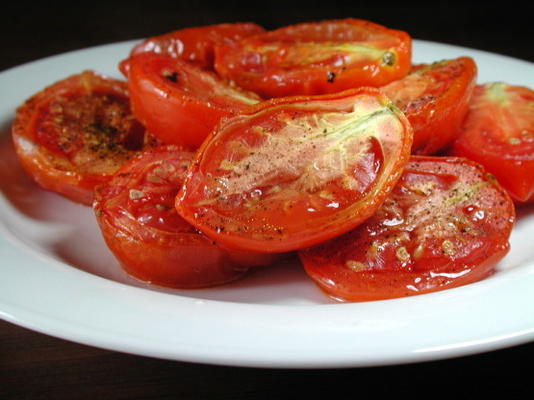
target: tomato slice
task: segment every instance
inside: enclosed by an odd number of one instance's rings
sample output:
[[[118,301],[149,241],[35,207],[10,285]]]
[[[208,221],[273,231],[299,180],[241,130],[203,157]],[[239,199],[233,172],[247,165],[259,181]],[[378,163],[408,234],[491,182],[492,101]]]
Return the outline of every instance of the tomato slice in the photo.
[[[129,59],[128,83],[133,113],[146,127],[149,131],[166,144],[176,144],[195,148],[199,146],[214,126],[222,117],[239,113],[260,100],[255,94],[243,91],[230,85],[211,72],[201,69],[182,60],[152,53],[143,53]]]
[[[168,146],[161,148],[155,148],[142,153],[125,164],[108,183],[97,188],[94,210],[105,241],[124,269],[131,275],[141,280],[168,287],[193,288],[212,286],[232,281],[241,277],[245,274],[249,266],[266,264],[274,260],[264,255],[230,250],[220,246],[199,232],[176,213],[174,202],[178,189],[182,183],[193,154],[174,146]],[[243,260],[249,264],[243,265]]]
[[[530,88],[512,85],[501,82],[490,82],[476,86],[470,108],[463,127],[463,131],[454,144],[451,153],[470,158],[484,165],[487,170],[493,174],[517,202],[534,202],[534,91]]]
[[[175,58],[180,58],[203,68],[213,69],[214,59],[214,47],[218,44],[237,42],[242,39],[259,33],[263,33],[264,29],[260,26],[254,23],[228,23],[197,27],[193,27],[177,30],[149,38],[134,46],[130,52],[130,56],[134,56],[145,52],[151,52],[168,55]],[[127,74],[127,68],[125,63],[121,63],[120,68],[126,76]]]
[[[405,114],[412,125],[414,132],[414,140],[412,148],[412,154],[425,155],[432,155],[449,146],[462,130],[462,124],[469,108],[469,103],[476,83],[477,69],[475,62],[470,57],[460,57],[460,58],[445,60],[431,64],[423,64],[415,66],[411,72],[404,78],[390,83],[382,88],[385,94],[392,99],[395,103]]]
[[[299,256],[308,275],[329,295],[340,300],[351,301],[361,301],[385,299],[422,294],[464,285],[487,277],[509,249],[508,241],[515,218],[514,204],[507,193],[483,167],[467,159],[450,157],[433,157],[413,156],[393,191],[377,212],[362,225],[342,236],[299,252]]]
[[[239,86],[255,92],[266,98],[293,95],[310,95],[330,93],[360,86],[382,86],[407,74],[411,65],[411,37],[405,32],[391,29],[367,21],[350,18],[292,25],[246,38],[238,42],[215,46],[215,69],[221,76],[234,81]]]
[[[412,135],[411,127],[402,113],[376,88],[360,88],[330,95],[286,97],[261,103],[253,110],[223,121],[199,150],[176,203],[178,212],[193,225],[215,240],[239,248],[262,252],[285,252],[308,246],[330,238],[350,229],[372,215],[394,185],[408,159]]]
[[[99,75],[92,71],[86,71],[61,80],[35,94],[18,108],[12,128],[12,133],[15,149],[24,168],[43,188],[54,191],[74,201],[90,205],[93,199],[93,190],[96,185],[106,181],[121,165],[145,146],[145,129],[133,116],[130,109],[126,83]]]

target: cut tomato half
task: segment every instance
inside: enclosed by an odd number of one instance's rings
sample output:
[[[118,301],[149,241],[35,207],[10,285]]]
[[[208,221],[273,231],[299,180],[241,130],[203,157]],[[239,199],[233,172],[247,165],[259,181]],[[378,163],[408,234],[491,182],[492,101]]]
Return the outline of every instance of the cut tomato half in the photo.
[[[501,82],[491,82],[477,86],[461,134],[455,142],[451,152],[453,154],[467,157],[480,163],[497,178],[515,200],[522,203],[534,201],[534,91],[530,88],[512,85]]]
[[[456,59],[445,60],[431,64],[423,64],[415,66],[411,72],[404,78],[393,82],[381,88],[386,95],[392,99],[395,103],[406,115],[414,130],[414,139],[412,147],[412,154],[425,155],[431,155],[447,148],[460,133],[462,129],[462,124],[469,109],[469,103],[476,83],[477,69],[475,62],[470,57],[461,57]]]
[[[150,52],[158,54],[168,55],[174,58],[179,58],[203,68],[212,69],[214,61],[214,47],[218,44],[229,44],[237,42],[242,39],[259,33],[263,33],[264,29],[255,23],[246,23],[229,23],[187,28],[176,30],[160,35],[149,38],[134,46],[130,52],[130,56],[134,56],[141,53]],[[120,63],[120,69],[127,76],[127,63]]]
[[[133,113],[146,127],[150,132],[164,143],[182,145],[194,149],[198,147],[215,125],[222,117],[236,114],[248,108],[259,101],[259,97],[252,93],[235,88],[210,71],[203,70],[182,60],[152,53],[143,53],[129,59],[128,83]]]
[[[15,149],[24,169],[44,188],[59,193],[74,201],[89,205],[93,202],[93,191],[95,186],[106,181],[125,162],[144,148],[147,140],[144,128],[131,113],[127,88],[125,82],[108,78],[91,71],[86,71],[61,80],[35,94],[18,108],[12,128],[12,133]]]
[[[174,207],[175,196],[182,182],[194,154],[175,146],[167,146],[162,148],[156,148],[142,153],[125,164],[108,183],[97,188],[94,210],[105,241],[124,269],[131,275],[141,280],[162,286],[182,288],[197,288],[217,285],[238,279],[244,275],[250,266],[265,265],[273,261],[273,257],[265,255],[223,248],[201,233],[178,215]]]
[[[407,74],[411,65],[411,37],[403,31],[395,30],[367,21],[349,18],[291,25],[249,37],[233,43],[221,44],[215,47],[215,70],[223,77],[235,81],[237,85],[257,93],[266,98],[293,95],[311,95],[338,92],[342,90],[363,86],[382,86]]]
[[[496,264],[509,251],[509,239],[515,216],[514,205],[507,193],[483,167],[467,159],[450,157],[446,158],[414,156],[408,164],[395,188],[377,212],[362,225],[351,231],[332,240],[299,252],[299,256],[308,275],[330,296],[342,301],[361,301],[387,299],[421,294],[451,288],[481,280],[492,273]]]
[[[404,115],[376,88],[360,88],[354,90],[320,96],[287,97],[261,103],[252,111],[224,120],[199,150],[177,200],[177,210],[186,220],[213,239],[231,246],[261,252],[285,252],[308,246],[330,238],[354,227],[373,214],[393,187],[408,159],[412,138],[412,130]]]

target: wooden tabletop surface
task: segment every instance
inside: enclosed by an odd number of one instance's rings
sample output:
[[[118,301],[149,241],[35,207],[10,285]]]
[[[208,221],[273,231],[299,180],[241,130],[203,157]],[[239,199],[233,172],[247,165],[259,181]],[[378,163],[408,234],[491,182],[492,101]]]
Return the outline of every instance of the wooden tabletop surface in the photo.
[[[387,395],[412,392],[423,393],[432,390],[452,394],[460,392],[466,396],[506,390],[509,399],[517,399],[529,390],[529,380],[534,352],[534,343],[492,352],[453,359],[405,365],[363,368],[325,369],[306,370],[241,368],[198,364],[163,360],[125,354],[73,343],[37,333],[0,321],[0,399],[107,399],[111,400],[134,399],[263,399],[297,398],[313,395],[328,398],[343,396],[352,392],[363,394],[369,390],[375,395]]]
[[[506,349],[452,359],[405,365],[358,368],[299,370],[249,368],[216,366],[164,360],[121,353],[66,341],[26,329],[0,320],[0,399],[258,399],[321,396],[326,398],[368,395],[395,395],[399,393],[442,393],[471,395],[506,389],[509,399],[518,398],[528,390],[534,356],[534,342]],[[526,9],[510,3],[484,7],[447,2],[413,6],[398,2],[378,2],[372,6],[365,3],[345,2],[341,5],[330,2],[309,2],[306,6],[277,1],[240,3],[229,1],[214,4],[201,1],[187,2],[165,2],[156,0],[151,2],[73,3],[67,6],[51,1],[40,4],[23,1],[13,2],[14,9],[5,14],[0,29],[0,46],[3,50],[0,60],[0,71],[36,59],[84,47],[150,36],[183,27],[224,22],[253,21],[270,28],[298,22],[351,16],[370,20],[410,32],[416,38],[460,45],[496,52],[534,62],[532,14]],[[533,310],[534,304],[524,304]]]

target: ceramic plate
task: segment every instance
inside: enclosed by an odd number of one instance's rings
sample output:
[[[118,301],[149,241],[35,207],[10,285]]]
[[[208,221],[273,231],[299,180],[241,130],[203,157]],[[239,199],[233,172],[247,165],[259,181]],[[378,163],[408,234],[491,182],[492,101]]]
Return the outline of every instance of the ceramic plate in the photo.
[[[451,290],[407,298],[363,303],[338,304],[328,299],[306,276],[297,262],[291,259],[268,268],[258,268],[246,279],[217,288],[189,291],[162,289],[139,282],[125,275],[103,241],[91,210],[38,188],[21,170],[10,143],[9,130],[16,106],[43,87],[69,75],[90,69],[118,78],[117,63],[127,55],[134,42],[122,42],[73,52],[40,60],[0,73],[2,96],[0,100],[0,318],[46,334],[97,347],[140,355],[176,360],[234,366],[301,368],[320,368],[386,365],[440,359],[494,350],[534,340],[534,314],[528,304],[534,304],[534,207],[521,209],[511,240],[512,250],[498,266],[498,272],[484,281]],[[479,66],[479,82],[499,80],[534,87],[534,64],[470,49],[415,40],[414,45],[414,62],[429,62],[466,55],[473,57]]]

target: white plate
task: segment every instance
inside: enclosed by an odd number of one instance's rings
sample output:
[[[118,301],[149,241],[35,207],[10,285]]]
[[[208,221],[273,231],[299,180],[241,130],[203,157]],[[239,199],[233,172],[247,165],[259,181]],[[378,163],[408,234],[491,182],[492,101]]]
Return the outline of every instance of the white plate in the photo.
[[[89,68],[118,78],[117,62],[126,56],[134,41],[82,50],[33,62],[1,73],[0,190],[0,318],[46,334],[85,344],[113,350],[168,359],[236,366],[314,368],[385,365],[446,358],[502,348],[534,340],[534,258],[534,208],[523,209],[511,239],[513,251],[499,264],[498,272],[489,279],[460,288],[408,298],[364,303],[336,304],[328,300],[292,260],[271,268],[262,268],[240,282],[208,290],[178,291],[150,287],[130,278],[123,273],[102,240],[91,210],[39,189],[21,171],[10,144],[9,127],[16,106],[42,87],[69,75]],[[534,87],[534,64],[465,48],[419,41],[414,42],[414,62],[429,62],[466,55],[473,56],[479,67],[479,82],[498,80]]]

